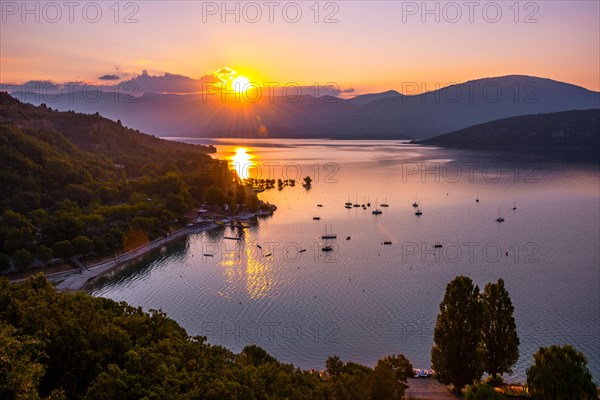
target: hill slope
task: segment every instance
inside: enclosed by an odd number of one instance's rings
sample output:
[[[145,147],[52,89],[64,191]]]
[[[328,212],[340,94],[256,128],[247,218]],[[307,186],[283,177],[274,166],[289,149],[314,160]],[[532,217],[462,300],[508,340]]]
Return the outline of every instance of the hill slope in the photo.
[[[186,212],[202,202],[204,191],[213,184],[228,191],[233,181],[226,162],[215,160],[205,153],[209,148],[161,140],[123,127],[119,124],[98,116],[54,111],[46,108],[23,104],[4,93],[0,93],[0,204],[0,273],[11,268],[9,255],[17,269],[28,269],[36,259],[39,265],[55,257],[67,259],[74,255],[107,255],[140,245],[182,225]]]
[[[571,111],[514,117],[502,119],[473,126],[416,143],[447,146],[466,147],[477,147],[481,146],[498,147],[562,148],[573,148],[596,149],[600,148],[600,108],[591,110]]]

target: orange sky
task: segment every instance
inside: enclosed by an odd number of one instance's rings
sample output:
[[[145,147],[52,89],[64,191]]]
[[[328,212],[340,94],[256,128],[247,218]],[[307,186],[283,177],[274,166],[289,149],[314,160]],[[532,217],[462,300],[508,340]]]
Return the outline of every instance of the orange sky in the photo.
[[[334,82],[342,89],[353,88],[359,93],[396,89],[401,92],[407,83],[415,82],[429,90],[441,85],[484,77],[517,74],[535,75],[572,83],[600,91],[600,1],[519,2],[516,8],[513,2],[480,2],[472,10],[459,2],[429,2],[423,8],[420,2],[389,1],[385,2],[347,1],[335,2],[298,2],[300,11],[290,2],[282,2],[272,9],[257,1],[258,7],[242,2],[228,3],[230,13],[221,8],[221,2],[154,2],[119,3],[118,13],[113,3],[98,2],[100,9],[88,6],[86,2],[71,10],[59,5],[60,9],[31,5],[25,10],[20,2],[3,2],[0,42],[0,82],[18,83],[34,79],[48,79],[56,81],[97,81],[101,75],[116,74],[125,80],[147,69],[151,74],[176,73],[196,78],[225,66],[232,68],[258,82],[296,82],[306,85]]]

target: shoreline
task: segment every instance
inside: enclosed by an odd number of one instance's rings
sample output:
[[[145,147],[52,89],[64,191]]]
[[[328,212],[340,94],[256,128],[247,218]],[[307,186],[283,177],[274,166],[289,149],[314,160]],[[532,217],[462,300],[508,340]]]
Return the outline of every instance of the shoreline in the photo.
[[[106,259],[85,267],[85,270],[72,270],[53,273],[46,275],[46,278],[53,284],[57,291],[66,292],[73,292],[83,290],[88,283],[101,276],[126,263],[134,261],[172,242],[192,234],[199,233],[224,226],[215,221],[207,225],[203,226],[196,225],[192,226],[187,226],[171,233],[167,236],[160,238],[110,259]],[[232,219],[241,220],[247,220],[265,215],[272,215],[272,212],[266,213],[260,211],[256,213],[240,214],[217,221],[221,222]],[[14,280],[10,280],[11,284],[26,280],[30,276],[35,275],[35,271],[32,271],[32,275]]]

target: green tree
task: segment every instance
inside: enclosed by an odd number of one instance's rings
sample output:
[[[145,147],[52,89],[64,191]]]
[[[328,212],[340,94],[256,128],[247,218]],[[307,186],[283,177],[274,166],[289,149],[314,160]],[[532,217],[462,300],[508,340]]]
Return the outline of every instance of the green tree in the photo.
[[[5,272],[7,272],[10,268],[10,258],[4,253],[0,253],[0,273]]]
[[[30,252],[25,249],[19,249],[14,253],[12,257],[16,267],[21,270],[25,270],[32,264],[34,260],[34,256]]]
[[[5,399],[39,399],[37,388],[40,380],[44,372],[44,365],[38,362],[42,354],[41,350],[42,342],[34,338],[27,336],[18,336],[16,328],[0,320],[0,398]]]
[[[24,247],[32,241],[34,229],[29,219],[22,214],[6,209],[0,217],[0,241],[5,252],[12,253],[16,250]]]
[[[53,253],[52,249],[45,245],[40,245],[42,246],[39,246],[36,253],[38,258],[45,263],[49,262],[53,257]]]
[[[505,288],[503,279],[499,279],[496,284],[490,283],[486,284],[482,296],[483,314],[482,337],[481,346],[484,371],[488,373],[490,377],[495,378],[497,374],[512,373],[512,368],[519,358],[519,340],[517,332],[515,320],[513,315],[514,309],[509,295]]]
[[[246,206],[251,212],[255,212],[258,211],[260,203],[258,198],[255,194],[248,196],[246,199]]]
[[[52,248],[54,255],[60,258],[65,260],[73,256],[74,252],[73,247],[70,241],[66,240],[58,242],[55,242]]]
[[[337,376],[341,374],[344,366],[344,362],[336,355],[331,355],[326,361],[326,372],[327,372],[329,376]]]
[[[71,240],[72,245],[74,253],[79,255],[83,255],[91,253],[94,249],[94,245],[93,240],[86,236],[80,235]]]
[[[482,384],[478,383],[469,386],[466,391],[465,396],[465,400],[504,400],[505,398],[503,395],[495,391],[495,389],[491,386],[486,384]]]
[[[399,400],[403,399],[405,389],[405,385],[398,379],[394,370],[389,363],[379,360],[376,366],[371,373],[368,380],[369,384],[370,398],[373,400]]]
[[[263,364],[276,362],[278,361],[267,352],[267,351],[256,345],[246,345],[242,350],[237,359],[238,363],[244,365],[248,365],[259,366]]]
[[[553,345],[549,347],[541,347],[534,355],[534,364],[527,371],[527,382],[530,395],[547,400],[589,400],[597,398],[597,390],[592,380],[592,376],[587,366],[587,361],[583,354],[570,345],[561,346]]]
[[[413,367],[409,360],[402,354],[394,355],[393,354],[384,357],[380,361],[390,367],[399,381],[406,383],[408,378],[412,378],[414,375]]]
[[[235,200],[236,204],[240,204],[241,205],[245,203],[246,201],[246,193],[245,186],[243,185],[237,185],[236,188],[235,196]]]
[[[227,196],[223,192],[218,186],[212,185],[205,191],[204,196],[204,200],[207,204],[220,206],[228,202]]]
[[[459,394],[464,386],[481,377],[482,371],[478,349],[481,339],[481,326],[482,314],[481,303],[479,299],[479,288],[475,286],[470,278],[463,276],[458,276],[447,285],[445,296],[439,307],[441,311],[438,315],[434,332],[434,345],[431,352],[432,367],[435,371],[435,378],[443,384],[453,384],[455,393]]]

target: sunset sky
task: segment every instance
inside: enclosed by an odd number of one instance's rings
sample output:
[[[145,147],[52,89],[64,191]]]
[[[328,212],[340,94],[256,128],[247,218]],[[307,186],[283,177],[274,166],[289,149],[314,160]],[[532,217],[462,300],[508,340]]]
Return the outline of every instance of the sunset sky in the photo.
[[[98,2],[100,9],[81,1],[72,11],[58,1],[59,9],[31,1],[29,13],[22,9],[24,2],[3,2],[0,42],[0,82],[5,83],[21,83],[29,80],[76,81],[99,82],[99,76],[116,75],[122,80],[130,79],[145,70],[156,76],[166,72],[198,78],[224,67],[229,67],[257,82],[296,82],[303,84],[334,82],[342,89],[355,88],[355,94],[393,89],[402,91],[404,82],[424,82],[427,90],[434,89],[435,82],[446,84],[484,77],[517,74],[535,75],[572,83],[594,90],[600,90],[600,1],[552,1],[522,2],[515,7],[513,2],[476,2],[472,9],[462,3],[429,2],[426,7],[439,10],[425,15],[420,2],[385,1],[379,2],[354,1],[320,2],[318,16],[313,2],[275,2],[271,9],[263,2],[237,3],[239,22],[235,22],[236,14],[223,14],[220,2],[122,2],[117,16],[112,2]],[[228,7],[233,10],[237,2],[229,2]],[[296,3],[303,15],[297,16]],[[124,23],[129,14],[132,23]],[[330,15],[330,24],[324,21]]]

